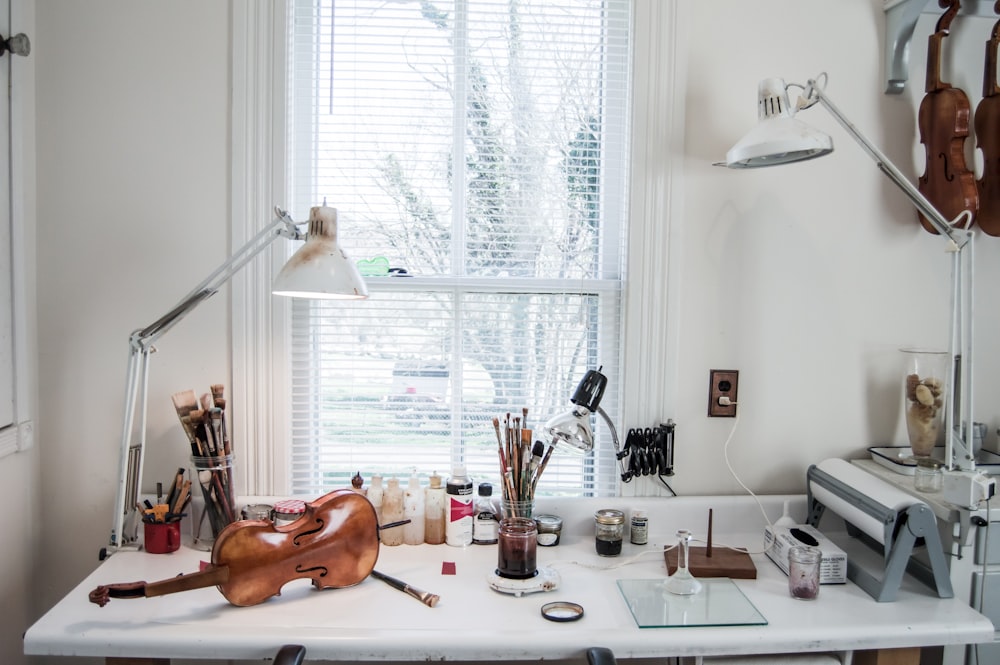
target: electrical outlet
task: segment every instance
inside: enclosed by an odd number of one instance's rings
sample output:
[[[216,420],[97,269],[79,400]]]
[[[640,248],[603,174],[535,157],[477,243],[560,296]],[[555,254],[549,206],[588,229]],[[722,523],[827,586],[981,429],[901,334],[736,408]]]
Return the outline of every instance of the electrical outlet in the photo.
[[[738,370],[710,370],[710,379],[708,417],[736,417],[737,404]],[[729,403],[725,405],[719,403],[722,397],[728,398]]]

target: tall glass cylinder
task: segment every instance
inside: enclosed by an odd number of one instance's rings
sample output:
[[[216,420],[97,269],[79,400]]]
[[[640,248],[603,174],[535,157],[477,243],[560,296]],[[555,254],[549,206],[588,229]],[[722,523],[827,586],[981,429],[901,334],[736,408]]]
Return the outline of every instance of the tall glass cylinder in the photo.
[[[903,380],[903,407],[909,443],[914,457],[930,457],[941,436],[946,396],[945,391],[949,366],[949,352],[919,349],[902,349],[904,363]]]
[[[233,455],[207,457],[191,456],[192,496],[190,517],[192,528],[192,540],[194,548],[208,551],[213,548],[215,540],[224,528],[237,519],[238,512],[235,503],[233,468]]]

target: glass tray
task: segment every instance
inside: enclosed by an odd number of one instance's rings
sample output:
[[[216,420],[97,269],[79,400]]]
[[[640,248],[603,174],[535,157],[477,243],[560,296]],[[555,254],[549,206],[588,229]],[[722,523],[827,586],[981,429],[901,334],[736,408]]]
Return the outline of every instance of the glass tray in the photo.
[[[901,475],[914,475],[916,464],[908,446],[890,446],[886,447],[871,447],[867,449],[873,461]],[[976,456],[976,468],[989,475],[1000,475],[1000,454],[986,449],[980,449]],[[941,462],[945,461],[945,449],[942,445],[933,449],[931,457]]]
[[[767,620],[745,596],[730,578],[699,578],[703,585],[701,592],[688,596],[675,595],[665,590],[666,578],[653,579],[618,579],[617,584],[639,628],[665,628],[674,627],[767,625]]]

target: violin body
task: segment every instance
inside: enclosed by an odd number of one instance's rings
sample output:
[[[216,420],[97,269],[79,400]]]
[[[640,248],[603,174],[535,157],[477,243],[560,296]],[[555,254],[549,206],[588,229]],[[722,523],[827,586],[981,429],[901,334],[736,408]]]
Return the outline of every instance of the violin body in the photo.
[[[283,585],[295,579],[308,578],[317,589],[350,587],[366,579],[374,568],[379,552],[378,524],[374,506],[362,495],[347,488],[331,492],[308,504],[302,517],[290,524],[279,526],[265,520],[249,520],[232,523],[219,534],[212,551],[211,565],[200,571],[153,583],[139,582],[101,586],[90,593],[90,600],[102,606],[112,598],[149,597],[215,585],[231,604],[239,606],[255,605],[279,594]]]
[[[373,506],[365,497],[351,490],[339,490],[308,505],[303,516],[291,524],[281,526],[262,520],[236,522],[222,531],[212,551],[212,565],[229,567],[229,580],[216,586],[230,603],[240,606],[254,605],[280,593],[281,586],[294,578],[309,578],[317,589],[340,588],[358,584],[370,574],[377,560],[379,546],[377,517]]]
[[[983,162],[983,172],[977,183],[979,202],[977,221],[984,233],[993,236],[1000,236],[1000,88],[997,84],[997,52],[1000,45],[1000,20],[994,26],[991,39],[986,42],[986,51],[984,69],[983,97],[975,113],[974,124],[978,147],[981,151]],[[996,2],[995,11],[1000,12],[1000,2]]]
[[[959,10],[958,0],[941,0],[940,5],[950,7],[939,21],[936,32],[929,37],[926,93],[920,105],[918,119],[921,143],[925,146],[926,167],[923,175],[919,177],[918,189],[950,223],[963,211],[969,211],[974,221],[979,207],[979,198],[974,172],[966,166],[965,143],[968,136],[971,108],[966,93],[941,80],[940,73],[942,41],[948,33],[951,19]],[[933,234],[938,232],[920,212],[920,221],[924,228]]]

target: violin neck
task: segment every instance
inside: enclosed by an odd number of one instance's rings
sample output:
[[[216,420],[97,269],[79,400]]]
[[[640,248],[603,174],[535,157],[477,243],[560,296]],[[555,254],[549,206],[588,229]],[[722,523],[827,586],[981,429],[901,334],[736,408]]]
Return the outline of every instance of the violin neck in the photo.
[[[945,32],[936,32],[930,35],[928,43],[927,64],[925,92],[930,93],[949,88],[951,87],[949,83],[946,83],[941,80],[941,55],[943,40],[947,33]]]
[[[986,44],[986,54],[984,70],[983,97],[991,97],[997,94],[1000,90],[997,83],[997,51],[1000,46],[1000,35],[997,34],[997,29],[995,26],[993,36]],[[1000,27],[1000,22],[997,23],[998,27]]]
[[[192,590],[226,583],[229,579],[229,566],[208,566],[204,570],[150,583],[145,584],[145,597],[151,597]]]

